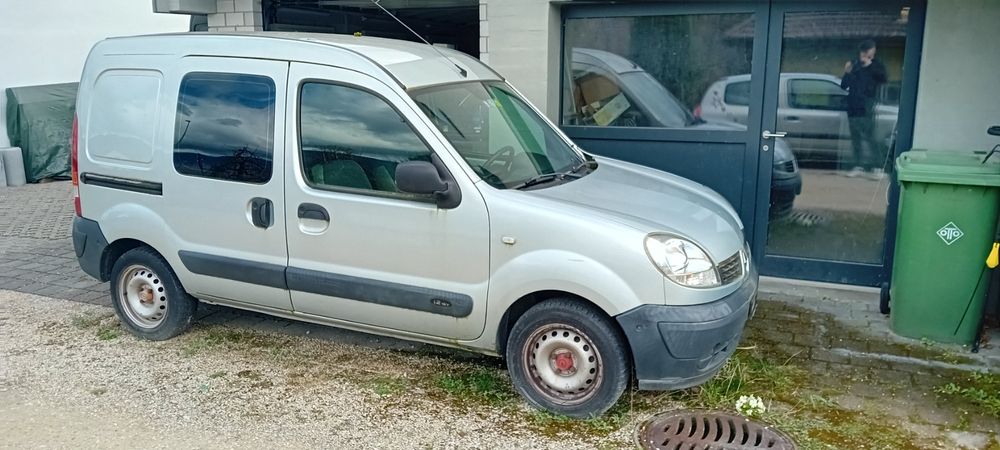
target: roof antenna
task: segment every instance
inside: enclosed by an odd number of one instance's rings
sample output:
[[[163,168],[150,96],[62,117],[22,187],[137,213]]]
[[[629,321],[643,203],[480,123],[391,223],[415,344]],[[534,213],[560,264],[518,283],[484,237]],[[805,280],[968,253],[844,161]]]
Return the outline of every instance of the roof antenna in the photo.
[[[463,78],[467,76],[467,71],[454,62],[436,47],[426,40],[397,17],[380,4],[380,0],[370,0],[373,4],[395,20],[424,43],[431,47],[442,57],[452,62],[452,64]]]

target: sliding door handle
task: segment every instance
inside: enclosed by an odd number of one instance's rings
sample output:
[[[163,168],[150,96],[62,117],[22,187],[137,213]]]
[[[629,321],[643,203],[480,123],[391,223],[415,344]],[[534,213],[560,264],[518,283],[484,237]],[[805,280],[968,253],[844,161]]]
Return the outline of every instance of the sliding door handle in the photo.
[[[322,220],[320,221],[330,222],[330,217],[326,209],[319,205],[311,203],[303,203],[298,206],[297,213],[298,218],[303,219]]]
[[[250,201],[250,214],[253,225],[259,228],[267,229],[273,225],[273,203],[268,199],[256,197]]]
[[[779,131],[773,132],[773,133],[768,130],[764,130],[761,136],[765,139],[776,138],[784,137],[788,134],[785,132],[777,132]]]

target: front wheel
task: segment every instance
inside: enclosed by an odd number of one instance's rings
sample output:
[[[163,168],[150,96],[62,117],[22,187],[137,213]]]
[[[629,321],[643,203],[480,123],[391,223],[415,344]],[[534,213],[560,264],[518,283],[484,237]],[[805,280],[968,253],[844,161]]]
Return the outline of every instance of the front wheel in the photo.
[[[140,247],[128,251],[121,256],[113,266],[111,284],[112,304],[123,326],[134,335],[151,340],[166,340],[182,333],[191,326],[197,306],[197,300],[187,294],[173,271],[162,257],[151,249]]]
[[[527,310],[514,325],[507,343],[506,355],[509,371],[515,388],[533,407],[576,418],[589,418],[601,415],[615,404],[629,383],[631,372],[629,350],[621,333],[609,318],[592,305],[569,299],[553,299],[538,304]]]

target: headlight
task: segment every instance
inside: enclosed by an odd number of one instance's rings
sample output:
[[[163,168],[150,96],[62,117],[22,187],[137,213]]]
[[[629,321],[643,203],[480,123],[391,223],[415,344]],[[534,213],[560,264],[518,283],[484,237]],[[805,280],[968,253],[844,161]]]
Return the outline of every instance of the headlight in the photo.
[[[702,249],[692,242],[680,238],[664,235],[649,235],[645,241],[645,248],[648,256],[664,275],[673,281],[684,286],[700,288],[720,286],[719,277],[714,264],[711,259]]]

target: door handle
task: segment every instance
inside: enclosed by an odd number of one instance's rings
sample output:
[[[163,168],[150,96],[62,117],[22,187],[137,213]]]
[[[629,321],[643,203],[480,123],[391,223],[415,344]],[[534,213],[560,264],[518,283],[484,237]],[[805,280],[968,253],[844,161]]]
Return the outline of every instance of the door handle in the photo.
[[[298,218],[303,219],[310,219],[328,222],[330,221],[330,217],[326,209],[319,205],[311,203],[303,203],[298,206],[297,213]]]
[[[776,138],[784,137],[788,134],[785,132],[777,132],[779,131],[773,132],[773,133],[768,130],[764,130],[761,136],[765,139]]]
[[[250,201],[251,211],[250,210],[251,220],[254,226],[266,229],[273,225],[273,203],[269,200],[264,198],[256,197]]]
[[[785,119],[786,121],[791,122],[796,122],[800,121],[800,118],[797,116],[787,116]]]

